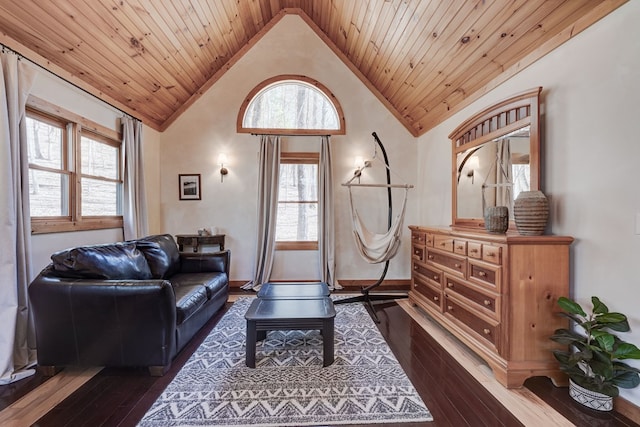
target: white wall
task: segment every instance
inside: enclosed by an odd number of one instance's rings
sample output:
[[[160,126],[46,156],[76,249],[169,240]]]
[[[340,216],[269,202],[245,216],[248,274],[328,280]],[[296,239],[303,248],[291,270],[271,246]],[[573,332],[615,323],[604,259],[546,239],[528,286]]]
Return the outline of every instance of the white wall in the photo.
[[[192,233],[205,226],[216,226],[226,234],[227,246],[232,252],[231,281],[247,281],[252,278],[255,259],[256,230],[257,166],[259,147],[258,136],[236,133],[236,120],[241,103],[252,89],[266,79],[283,74],[299,74],[318,80],[335,94],[345,112],[347,135],[332,137],[336,203],[337,239],[337,279],[378,279],[383,265],[368,265],[357,254],[352,236],[347,190],[339,184],[352,176],[355,155],[372,157],[375,145],[371,132],[376,131],[388,151],[392,168],[396,169],[404,181],[416,183],[415,170],[416,141],[369,91],[296,14],[285,17],[270,31],[204,95],[161,135],[161,182],[162,230],[173,234]],[[319,276],[316,251],[283,251],[277,253],[272,280],[317,280]],[[370,228],[385,227],[387,215],[386,189],[361,189],[358,201],[362,201],[364,218]],[[202,201],[179,201],[177,180],[180,173],[202,173]],[[409,233],[405,226],[404,243],[398,256],[391,261],[388,278],[406,279],[410,277]],[[217,160],[219,152],[227,153],[229,173],[221,183]],[[406,224],[414,221],[415,199],[410,200]],[[308,141],[310,150],[319,151],[319,136]],[[379,164],[376,171],[366,170],[363,182],[382,169]],[[402,199],[399,192],[394,198],[394,204]]]
[[[494,102],[535,86],[543,86],[544,136],[543,191],[550,197],[552,213],[550,221],[553,234],[574,236],[576,240],[572,247],[572,295],[589,307],[591,295],[599,296],[612,310],[628,314],[632,331],[623,338],[640,346],[640,238],[636,216],[640,213],[640,193],[635,175],[640,154],[640,142],[638,138],[638,102],[640,91],[640,1],[627,3],[600,21],[419,139],[419,181],[426,184],[421,189],[417,217],[424,224],[446,224],[450,222],[451,210],[449,169],[451,148],[447,135],[466,118]],[[622,391],[621,395],[636,404],[640,404],[640,388]],[[632,365],[640,368],[640,363],[632,360]]]

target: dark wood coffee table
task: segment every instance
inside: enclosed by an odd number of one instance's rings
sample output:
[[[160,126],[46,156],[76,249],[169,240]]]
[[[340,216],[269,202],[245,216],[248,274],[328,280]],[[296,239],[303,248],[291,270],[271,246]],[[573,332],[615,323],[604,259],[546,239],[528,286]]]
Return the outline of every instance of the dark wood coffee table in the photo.
[[[327,297],[322,298],[291,300],[293,299],[270,299],[256,298],[251,304],[245,315],[247,323],[246,336],[246,365],[251,368],[255,368],[256,358],[256,341],[266,339],[266,331],[279,330],[312,330],[317,329],[321,331],[323,338],[323,367],[330,366],[334,361],[334,320],[336,313],[331,299]]]
[[[305,282],[295,283],[291,282],[281,283],[276,283],[268,282],[263,284],[257,294],[258,298],[269,299],[297,299],[318,298],[327,297],[331,294],[328,285],[323,282]]]

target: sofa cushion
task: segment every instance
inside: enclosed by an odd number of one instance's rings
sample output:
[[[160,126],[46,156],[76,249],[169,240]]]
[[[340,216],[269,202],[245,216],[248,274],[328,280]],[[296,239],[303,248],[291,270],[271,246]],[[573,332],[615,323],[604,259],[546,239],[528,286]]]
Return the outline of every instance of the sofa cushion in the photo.
[[[57,252],[51,256],[54,274],[63,277],[111,280],[129,279],[134,280],[151,279],[152,275],[144,255],[139,251],[134,243],[128,242],[118,242],[120,243],[86,246],[82,246]]]
[[[199,310],[208,300],[206,288],[202,285],[194,285],[174,286],[174,289],[176,301],[176,321],[179,326],[181,324]]]
[[[176,243],[172,236],[168,234],[149,236],[135,241],[138,248],[144,255],[149,265],[153,278],[160,279],[168,278],[180,270],[180,257],[178,248]]]
[[[205,287],[207,291],[207,297],[210,299],[217,294],[220,290],[225,288],[228,284],[228,281],[226,273],[218,272],[203,272],[201,273],[179,273],[171,277],[171,282],[174,287],[201,285]]]

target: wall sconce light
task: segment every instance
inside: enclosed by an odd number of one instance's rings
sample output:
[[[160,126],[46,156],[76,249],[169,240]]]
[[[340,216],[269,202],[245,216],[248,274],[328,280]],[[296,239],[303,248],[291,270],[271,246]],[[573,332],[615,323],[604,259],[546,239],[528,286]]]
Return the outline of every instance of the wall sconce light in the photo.
[[[468,166],[469,168],[467,172],[467,177],[471,178],[471,184],[473,185],[474,181],[475,169],[479,167],[479,159],[476,157],[471,157],[469,160]]]
[[[223,182],[224,176],[228,174],[228,169],[224,167],[224,164],[227,163],[227,157],[225,153],[220,153],[218,159],[219,165],[220,163],[221,169],[220,167],[221,182]]]
[[[360,177],[363,169],[371,166],[371,162],[367,160],[366,160],[361,156],[356,156],[354,162],[355,171],[354,172],[354,176]]]

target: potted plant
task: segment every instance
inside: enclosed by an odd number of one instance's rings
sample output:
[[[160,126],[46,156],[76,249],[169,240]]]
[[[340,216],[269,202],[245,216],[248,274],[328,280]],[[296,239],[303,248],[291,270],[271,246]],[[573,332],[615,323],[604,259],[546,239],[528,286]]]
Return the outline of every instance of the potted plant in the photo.
[[[559,329],[550,337],[553,341],[569,346],[569,351],[553,350],[554,355],[560,364],[560,369],[568,375],[570,380],[570,395],[577,401],[590,408],[605,411],[611,410],[613,397],[619,396],[619,388],[634,388],[640,384],[640,370],[620,361],[626,359],[640,359],[640,350],[634,345],[622,340],[610,331],[628,332],[630,328],[626,317],[623,313],[610,312],[607,306],[596,296],[591,298],[592,308],[589,314],[577,303],[565,297],[560,297],[557,302],[564,312],[560,313],[572,320],[580,328],[581,332],[570,329]]]

